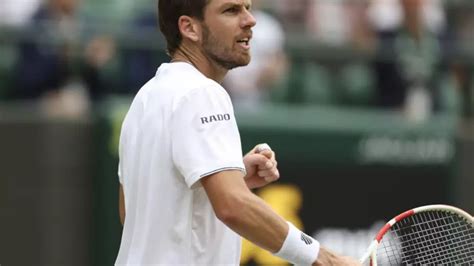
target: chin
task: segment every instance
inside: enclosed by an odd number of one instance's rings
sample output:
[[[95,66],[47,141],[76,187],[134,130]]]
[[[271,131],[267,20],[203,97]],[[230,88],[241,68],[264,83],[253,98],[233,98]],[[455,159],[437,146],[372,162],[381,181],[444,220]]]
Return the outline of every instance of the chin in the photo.
[[[236,59],[233,65],[235,65],[231,68],[233,69],[234,68],[247,66],[250,62],[251,60],[250,56],[248,57],[241,58],[237,60]]]
[[[250,62],[250,60],[245,60],[247,61],[242,61],[238,63],[236,67],[242,67],[247,66]]]
[[[225,59],[222,57],[215,56],[211,54],[210,58],[214,59],[212,60],[223,68],[229,70],[239,67],[246,66],[250,63],[250,59],[251,59],[250,55],[248,56],[242,56],[231,58],[227,58]]]
[[[218,64],[222,67],[228,70],[231,70],[235,68],[246,66],[249,64],[250,60],[244,61],[240,60],[242,61],[225,62],[219,62]]]
[[[231,70],[236,68],[243,67],[247,66],[249,63],[249,62],[245,63],[242,63],[230,65],[227,66],[229,67],[225,67],[229,70]]]

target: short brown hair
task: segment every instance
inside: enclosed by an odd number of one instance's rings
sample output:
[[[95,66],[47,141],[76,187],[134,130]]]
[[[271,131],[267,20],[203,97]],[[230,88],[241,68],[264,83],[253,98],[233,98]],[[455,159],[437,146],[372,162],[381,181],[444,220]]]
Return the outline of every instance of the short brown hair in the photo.
[[[182,37],[178,25],[178,21],[180,17],[184,15],[197,18],[197,19],[202,20],[204,19],[204,10],[210,0],[159,0],[158,3],[159,25],[160,29],[164,36],[167,42],[167,47],[169,55],[173,55],[181,43]]]

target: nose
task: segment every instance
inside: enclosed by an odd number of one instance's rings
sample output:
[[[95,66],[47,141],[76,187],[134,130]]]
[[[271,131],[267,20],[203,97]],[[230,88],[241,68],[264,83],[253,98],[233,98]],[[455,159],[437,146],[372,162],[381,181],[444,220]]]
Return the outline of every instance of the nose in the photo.
[[[244,28],[248,27],[251,28],[255,26],[256,24],[257,23],[255,18],[252,13],[248,10],[246,10],[245,13],[243,21],[243,26]]]

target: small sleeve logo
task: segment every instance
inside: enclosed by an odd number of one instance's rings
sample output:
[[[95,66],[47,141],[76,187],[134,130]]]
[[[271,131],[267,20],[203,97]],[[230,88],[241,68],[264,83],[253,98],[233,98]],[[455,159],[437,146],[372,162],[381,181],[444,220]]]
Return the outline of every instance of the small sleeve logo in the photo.
[[[306,245],[311,245],[313,242],[311,238],[305,234],[303,233],[301,233],[301,239],[304,243],[305,242]]]
[[[200,117],[200,120],[202,125],[212,123],[214,122],[227,121],[231,120],[231,118],[230,114],[214,114],[216,115],[212,115],[204,117]]]

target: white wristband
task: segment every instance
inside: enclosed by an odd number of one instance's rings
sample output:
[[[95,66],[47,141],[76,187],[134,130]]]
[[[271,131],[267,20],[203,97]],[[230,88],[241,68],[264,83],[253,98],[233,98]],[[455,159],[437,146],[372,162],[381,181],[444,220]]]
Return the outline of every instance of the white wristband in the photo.
[[[291,223],[287,222],[289,226],[288,234],[281,248],[275,255],[288,261],[296,265],[312,265],[316,260],[318,256],[319,252],[320,246],[319,242],[299,230]]]

